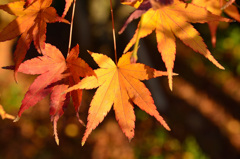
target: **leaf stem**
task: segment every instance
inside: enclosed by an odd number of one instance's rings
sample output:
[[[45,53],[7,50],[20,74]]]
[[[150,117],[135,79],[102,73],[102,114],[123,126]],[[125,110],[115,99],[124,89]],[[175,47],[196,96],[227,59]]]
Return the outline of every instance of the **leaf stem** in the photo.
[[[73,25],[74,16],[75,14],[76,0],[74,0],[73,3],[72,15],[70,27],[69,43],[68,47],[68,51],[67,55],[68,57],[71,47],[72,39]]]
[[[112,26],[113,30],[112,28],[113,32],[113,36],[114,46],[115,60],[116,65],[117,63],[117,54],[116,41],[115,29],[114,24],[113,8],[112,5],[112,0],[110,0],[111,14],[112,22]]]

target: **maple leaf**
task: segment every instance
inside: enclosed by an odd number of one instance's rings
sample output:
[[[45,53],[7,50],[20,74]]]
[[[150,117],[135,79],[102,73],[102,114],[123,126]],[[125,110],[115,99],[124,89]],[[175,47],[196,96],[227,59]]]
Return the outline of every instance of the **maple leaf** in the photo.
[[[192,3],[193,3],[200,6],[204,7],[211,12],[216,15],[220,15],[219,16],[224,12],[232,18],[233,18],[239,22],[240,22],[240,15],[237,7],[232,4],[235,1],[231,0],[227,2],[224,0],[193,0]],[[217,21],[213,22],[208,22],[209,28],[211,33],[212,39],[211,39],[213,47],[215,47],[216,43],[216,34],[219,23],[220,22]]]
[[[52,0],[37,0],[33,1],[29,0],[27,2],[21,1],[12,2],[4,5],[0,5],[0,9],[4,10],[10,14],[17,16],[17,18],[8,24],[0,33],[0,42],[6,41],[15,38],[20,35],[22,35],[18,41],[16,49],[14,53],[15,73],[17,72],[19,66],[23,61],[32,41],[34,41],[34,44],[39,53],[43,53],[45,49],[46,31],[47,23],[61,22],[70,23],[63,18],[58,16],[55,8],[49,6],[52,4]],[[25,4],[27,6],[25,9]]]
[[[184,44],[203,55],[219,68],[224,69],[214,58],[203,41],[202,37],[199,34],[190,23],[203,23],[211,21],[229,21],[228,19],[213,14],[208,11],[204,8],[193,4],[190,4],[186,7],[185,3],[179,1],[179,0],[175,0],[171,5],[158,5],[154,4],[154,8],[148,5],[152,6],[150,1],[143,2],[133,14],[129,17],[130,21],[128,20],[127,21],[120,32],[121,33],[125,28],[129,22],[136,17],[136,12],[140,9],[145,11],[140,14],[142,14],[141,23],[141,29],[137,29],[135,34],[125,48],[124,52],[127,52],[137,40],[137,37],[142,38],[150,34],[155,30],[158,46],[158,50],[161,54],[164,62],[167,69],[170,89],[172,89],[172,75],[174,64],[175,59],[176,47],[175,36],[182,40]]]
[[[63,115],[65,109],[69,102],[70,96],[73,98],[73,102],[76,112],[77,118],[81,121],[79,117],[78,112],[81,102],[82,90],[73,91],[67,94],[62,94],[68,87],[76,84],[80,81],[79,77],[83,77],[93,75],[95,75],[94,71],[80,58],[78,58],[79,51],[79,47],[78,45],[71,50],[66,60],[61,52],[54,46],[46,43],[45,53],[44,51],[43,55],[26,61],[19,66],[19,72],[32,75],[39,74],[39,75],[34,81],[29,88],[22,101],[22,104],[18,113],[18,116],[15,121],[19,120],[23,112],[30,107],[34,106],[36,104],[50,93],[51,93],[50,102],[50,111],[51,119],[54,124],[54,129],[56,142],[58,143],[58,139],[56,131],[58,118]]]
[[[99,87],[96,92],[90,105],[89,113],[88,118],[88,122],[86,127],[86,131],[82,140],[82,145],[83,145],[91,132],[102,122],[104,118],[113,106],[115,112],[116,118],[122,130],[125,134],[129,140],[133,138],[134,134],[135,120],[135,116],[133,108],[133,103],[152,116],[154,116],[167,130],[171,130],[170,129],[164,120],[159,114],[149,91],[145,86],[140,80],[146,80],[168,74],[166,72],[158,71],[143,64],[130,62],[131,52],[124,54],[119,60],[117,65],[108,57],[102,54],[95,53],[88,51],[91,55],[100,68],[95,71],[97,77],[93,76],[85,77],[81,82],[74,86],[69,88],[66,92],[67,92],[79,89],[91,89]]]

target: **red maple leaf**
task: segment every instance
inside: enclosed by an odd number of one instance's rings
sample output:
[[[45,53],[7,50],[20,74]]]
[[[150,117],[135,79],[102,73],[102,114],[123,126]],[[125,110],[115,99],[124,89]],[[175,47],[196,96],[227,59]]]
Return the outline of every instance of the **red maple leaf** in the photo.
[[[20,65],[18,71],[23,73],[32,75],[39,74],[39,75],[34,81],[29,88],[22,101],[22,104],[18,113],[17,121],[25,110],[35,105],[36,104],[50,93],[51,93],[50,100],[50,112],[51,118],[54,124],[55,137],[58,144],[58,139],[56,131],[57,122],[59,118],[63,115],[64,111],[68,104],[71,95],[73,100],[73,104],[75,108],[77,116],[80,122],[78,111],[81,103],[82,95],[82,90],[73,91],[64,95],[62,92],[66,91],[68,87],[76,84],[80,81],[79,77],[83,77],[93,75],[95,75],[94,71],[80,58],[78,58],[79,51],[79,47],[78,45],[71,50],[66,60],[61,52],[54,46],[46,43],[44,55],[26,61]]]
[[[34,41],[34,44],[39,53],[44,53],[45,48],[46,32],[47,23],[61,22],[70,23],[63,18],[58,16],[55,8],[49,6],[52,4],[52,0],[37,0],[33,1],[29,0],[27,2],[21,1],[12,2],[4,5],[0,5],[0,9],[4,10],[10,14],[17,16],[17,18],[8,24],[0,33],[0,42],[6,41],[15,38],[20,35],[22,35],[18,41],[16,49],[14,53],[15,71],[17,72],[19,66],[23,61],[32,41]]]

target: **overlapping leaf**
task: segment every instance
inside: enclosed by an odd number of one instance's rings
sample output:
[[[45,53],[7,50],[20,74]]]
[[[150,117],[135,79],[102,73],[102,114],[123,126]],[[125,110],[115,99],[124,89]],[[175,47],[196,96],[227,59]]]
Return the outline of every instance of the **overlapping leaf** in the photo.
[[[4,10],[10,14],[17,16],[17,18],[7,25],[0,33],[0,42],[12,39],[20,35],[21,35],[16,48],[14,55],[15,67],[16,65],[15,72],[23,60],[29,48],[32,41],[34,41],[34,44],[39,53],[43,53],[45,49],[46,29],[47,23],[61,22],[68,23],[68,21],[63,18],[58,16],[55,8],[49,6],[52,4],[52,0],[37,0],[33,1],[31,0],[26,2],[22,1],[18,1],[9,3],[4,5],[0,5],[0,9]],[[25,9],[25,4],[27,6]]]
[[[136,43],[137,37],[142,38],[150,34],[155,30],[158,45],[158,49],[162,56],[162,58],[165,63],[167,69],[169,80],[169,85],[172,90],[172,75],[174,64],[176,50],[175,35],[184,42],[183,43],[190,47],[195,51],[203,55],[219,68],[224,69],[214,58],[211,54],[200,35],[189,22],[196,23],[203,23],[211,21],[229,21],[228,19],[215,15],[211,13],[204,8],[193,4],[189,4],[186,8],[186,4],[178,0],[174,0],[173,4],[167,5],[163,5],[160,1],[155,1],[153,6],[151,1],[146,1],[141,4],[135,12],[128,18],[132,19],[127,21],[123,28],[124,29],[131,20],[134,19],[132,16],[136,17],[136,12],[140,9],[144,8],[146,10],[142,16],[141,25],[141,30],[137,29],[135,34],[131,40],[127,45],[124,52],[126,52]]]
[[[233,18],[239,22],[240,22],[240,15],[237,7],[232,4],[235,1],[228,1],[228,2],[224,0],[193,0],[192,3],[193,3],[200,6],[207,7],[205,8],[214,14],[219,15],[221,15],[223,11],[224,12],[228,15]],[[208,22],[210,31],[211,31],[212,39],[212,44],[215,48],[216,42],[216,34],[217,28],[219,24],[220,23],[216,21],[214,22]]]
[[[83,77],[92,75],[96,74],[94,72],[82,59],[78,58],[79,51],[79,47],[78,45],[71,50],[66,60],[60,51],[55,47],[49,44],[46,44],[45,53],[44,51],[43,55],[26,61],[19,66],[19,72],[27,74],[40,74],[34,81],[29,88],[23,100],[19,111],[17,120],[19,119],[24,111],[30,107],[34,106],[36,104],[50,93],[51,93],[50,102],[50,114],[53,122],[54,122],[55,131],[56,133],[56,124],[58,120],[64,113],[64,109],[67,105],[71,96],[73,98],[73,102],[76,112],[77,117],[79,118],[78,113],[79,108],[81,103],[82,95],[82,91],[80,90],[74,91],[67,94],[62,93],[70,86],[76,85],[80,81],[79,77]],[[58,142],[57,134],[55,134],[56,140]]]
[[[90,133],[102,122],[104,118],[110,110],[113,104],[116,117],[120,126],[125,134],[129,140],[134,137],[135,120],[135,116],[133,108],[133,103],[149,114],[153,116],[168,130],[170,129],[164,120],[159,114],[149,91],[145,86],[140,80],[146,80],[168,74],[166,72],[158,71],[143,64],[130,62],[131,52],[124,54],[119,60],[117,65],[108,57],[102,54],[95,53],[89,52],[99,66],[100,68],[95,71],[97,77],[93,76],[85,77],[81,82],[74,86],[69,88],[67,92],[80,89],[91,89],[99,87],[96,92],[90,105],[89,113],[88,118],[88,122],[86,127],[86,131],[82,140],[82,144],[84,144]]]

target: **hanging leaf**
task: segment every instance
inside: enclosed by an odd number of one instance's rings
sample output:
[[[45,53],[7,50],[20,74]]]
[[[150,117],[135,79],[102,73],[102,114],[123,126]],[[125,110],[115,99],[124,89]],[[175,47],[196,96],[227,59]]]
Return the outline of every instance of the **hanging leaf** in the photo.
[[[224,12],[232,18],[240,22],[240,15],[237,7],[233,5],[233,2],[235,2],[231,0],[227,2],[224,0],[223,1],[217,0],[193,0],[192,3],[193,3],[200,6],[204,7],[211,12],[216,15],[220,15],[219,16]],[[210,31],[211,32],[212,40],[211,38],[213,47],[215,47],[216,43],[216,34],[219,23],[218,21],[213,21],[215,22],[208,22]]]
[[[137,29],[135,34],[125,48],[124,52],[126,52],[134,45],[137,40],[137,35],[141,38],[145,37],[151,33],[155,30],[158,46],[158,50],[161,54],[164,62],[167,69],[170,89],[172,89],[172,75],[174,64],[176,51],[176,47],[175,36],[176,36],[183,41],[183,43],[190,47],[195,51],[203,55],[219,68],[224,69],[214,58],[211,54],[200,35],[189,22],[196,23],[203,23],[211,21],[229,21],[229,19],[218,16],[211,13],[204,8],[191,4],[191,3],[186,7],[185,3],[175,0],[173,4],[169,5],[163,5],[159,4],[149,8],[149,5],[152,6],[149,0],[138,8],[144,8],[146,13],[142,14],[141,30]],[[127,20],[123,28],[125,28],[131,20]],[[132,13],[135,14],[139,9]],[[131,16],[128,18],[133,19]]]
[[[0,5],[0,9],[4,10],[10,14],[17,16],[17,18],[7,25],[0,33],[0,42],[1,42],[13,39],[20,35],[21,35],[14,53],[15,71],[17,72],[19,66],[23,61],[32,41],[34,41],[34,44],[39,53],[44,53],[45,49],[46,31],[47,23],[61,22],[70,23],[63,18],[58,16],[55,8],[49,6],[52,4],[52,0],[36,0],[34,1],[27,1],[26,4],[28,4],[25,9],[25,1],[20,1],[12,2],[4,5]]]
[[[79,77],[83,77],[88,76],[95,75],[94,71],[80,58],[78,58],[79,50],[79,45],[75,46],[70,52],[66,60],[60,51],[56,47],[46,43],[45,51],[43,55],[26,61],[19,66],[19,72],[32,75],[39,74],[39,75],[34,81],[29,88],[22,101],[22,104],[18,113],[17,121],[25,110],[35,105],[41,100],[51,93],[50,102],[50,111],[51,119],[55,125],[58,119],[63,115],[65,109],[69,102],[70,96],[73,98],[73,104],[75,108],[77,118],[81,121],[78,114],[79,108],[81,103],[82,95],[82,90],[73,91],[66,94],[61,93],[66,91],[68,87],[76,84],[80,81]],[[57,134],[55,134],[56,138],[57,140]],[[56,128],[56,125],[53,126]]]
[[[68,89],[67,92],[80,89],[91,89],[99,87],[96,92],[90,105],[89,113],[88,118],[88,122],[86,127],[86,131],[82,140],[82,145],[83,145],[91,132],[102,122],[104,118],[110,110],[113,105],[117,121],[125,134],[130,141],[134,135],[135,121],[135,117],[133,109],[133,103],[146,112],[157,119],[167,130],[171,130],[170,129],[164,120],[159,114],[149,91],[146,87],[140,80],[146,80],[157,77],[162,76],[168,74],[166,72],[158,71],[143,64],[130,62],[131,52],[124,54],[119,60],[117,65],[108,57],[104,55],[96,53],[93,53],[89,51],[89,52],[99,66],[100,68],[95,71],[97,77],[94,76],[86,77],[78,84]]]

